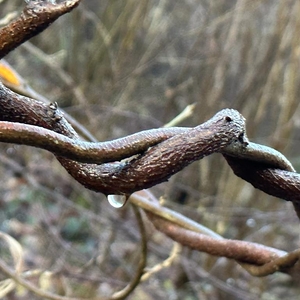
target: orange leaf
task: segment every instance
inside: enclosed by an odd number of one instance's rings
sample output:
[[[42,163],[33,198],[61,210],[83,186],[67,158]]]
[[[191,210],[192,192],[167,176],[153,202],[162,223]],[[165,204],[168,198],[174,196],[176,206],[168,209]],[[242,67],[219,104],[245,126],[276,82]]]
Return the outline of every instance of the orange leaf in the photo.
[[[12,85],[18,86],[22,85],[22,83],[20,79],[20,76],[11,68],[9,64],[2,60],[1,62],[0,60],[0,79],[3,81],[8,83]]]

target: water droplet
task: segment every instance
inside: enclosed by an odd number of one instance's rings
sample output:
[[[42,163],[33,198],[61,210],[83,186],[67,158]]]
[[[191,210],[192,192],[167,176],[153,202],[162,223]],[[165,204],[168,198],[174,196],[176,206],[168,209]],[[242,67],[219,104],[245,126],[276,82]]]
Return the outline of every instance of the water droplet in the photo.
[[[256,222],[255,219],[250,218],[250,219],[247,220],[246,223],[248,227],[252,228],[256,226]]]
[[[124,195],[109,195],[108,194],[107,199],[111,206],[112,206],[116,208],[120,208],[124,206],[127,200],[127,197]]]

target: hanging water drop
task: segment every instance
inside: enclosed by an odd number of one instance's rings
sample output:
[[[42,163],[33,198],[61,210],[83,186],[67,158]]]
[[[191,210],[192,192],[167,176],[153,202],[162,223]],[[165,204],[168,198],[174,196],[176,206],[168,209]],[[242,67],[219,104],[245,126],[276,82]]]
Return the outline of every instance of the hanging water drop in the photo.
[[[108,194],[107,199],[111,206],[112,206],[116,208],[120,208],[124,206],[127,200],[127,197],[124,195],[109,195]]]

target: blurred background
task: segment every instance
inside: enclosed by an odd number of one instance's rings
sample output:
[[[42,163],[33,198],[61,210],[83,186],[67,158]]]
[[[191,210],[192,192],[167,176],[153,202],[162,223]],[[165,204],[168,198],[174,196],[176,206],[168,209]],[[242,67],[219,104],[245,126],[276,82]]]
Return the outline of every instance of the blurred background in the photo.
[[[32,89],[50,101],[57,101],[58,105],[90,131],[100,141],[109,140],[145,129],[160,127],[171,120],[190,104],[196,104],[194,114],[179,126],[195,126],[207,120],[222,108],[236,108],[246,117],[249,140],[270,146],[282,152],[299,171],[300,81],[300,2],[295,0],[196,0],[126,0],[83,0],[78,8],[62,17],[41,34],[18,48],[5,58]],[[30,147],[0,144],[0,230],[8,233],[20,242],[25,252],[26,268],[48,270],[47,276],[36,278],[55,293],[83,297],[107,295],[125,286],[134,274],[139,257],[139,233],[130,205],[118,210],[110,206],[103,195],[88,191],[73,180],[50,153]],[[215,154],[189,166],[166,182],[150,189],[165,205],[206,226],[227,238],[252,241],[288,251],[299,247],[299,222],[291,204],[262,193],[235,176],[221,155]],[[299,299],[299,284],[281,273],[262,278],[252,277],[235,262],[182,248],[179,258],[170,266],[154,274],[134,291],[127,299]],[[175,244],[146,222],[149,242],[148,267],[154,266],[168,257]],[[24,9],[25,2],[18,0],[0,1],[0,22],[1,26]],[[11,299],[38,299],[22,289],[4,298]],[[4,244],[0,248],[2,258],[9,262],[10,257]]]

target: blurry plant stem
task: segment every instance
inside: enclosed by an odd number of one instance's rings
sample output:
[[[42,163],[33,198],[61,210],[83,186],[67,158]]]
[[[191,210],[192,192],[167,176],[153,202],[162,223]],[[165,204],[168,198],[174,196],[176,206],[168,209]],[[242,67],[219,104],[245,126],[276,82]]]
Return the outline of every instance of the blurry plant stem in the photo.
[[[24,279],[23,277],[6,265],[2,259],[0,259],[0,270],[10,278],[14,280],[17,284],[19,284],[24,287],[28,290],[41,297],[44,299],[59,300],[85,300],[82,298],[78,298],[59,296],[57,295],[43,290],[30,283],[29,281]]]
[[[173,127],[184,121],[186,119],[190,117],[194,112],[196,105],[197,104],[193,104],[186,106],[186,108],[178,115],[169,122],[162,127]]]
[[[140,207],[146,211],[150,212],[181,227],[208,235],[216,239],[222,239],[222,237],[213,231],[202,225],[172,210],[165,207],[158,205],[158,201],[149,190],[143,190],[132,194],[130,198],[130,202]],[[156,199],[156,203],[152,200]],[[151,199],[152,201],[148,201]]]
[[[162,269],[170,267],[178,258],[179,254],[181,253],[182,247],[179,243],[175,242],[174,241],[173,247],[170,252],[169,257],[162,262],[156,265],[151,268],[149,268],[145,271],[148,271],[142,276],[141,280],[142,282],[147,280],[154,274],[162,270]]]
[[[140,232],[141,238],[141,255],[137,270],[131,282],[123,289],[115,293],[109,298],[114,300],[126,298],[137,286],[140,282],[146,266],[147,262],[147,237],[143,219],[142,218],[140,211],[138,207],[134,205],[132,205],[133,210],[137,221]]]

